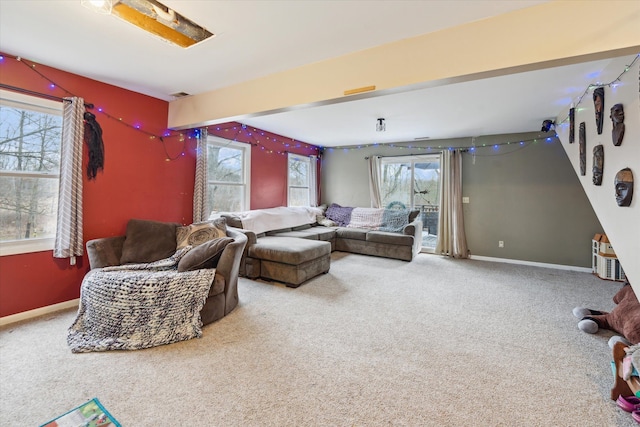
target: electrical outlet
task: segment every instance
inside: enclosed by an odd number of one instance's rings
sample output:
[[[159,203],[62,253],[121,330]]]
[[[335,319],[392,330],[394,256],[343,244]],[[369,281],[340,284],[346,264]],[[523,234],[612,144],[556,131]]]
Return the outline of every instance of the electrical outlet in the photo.
[[[498,243],[498,247],[500,248],[504,248],[504,241],[499,241]]]
[[[462,203],[466,203],[466,204],[470,203],[469,197],[462,197]]]

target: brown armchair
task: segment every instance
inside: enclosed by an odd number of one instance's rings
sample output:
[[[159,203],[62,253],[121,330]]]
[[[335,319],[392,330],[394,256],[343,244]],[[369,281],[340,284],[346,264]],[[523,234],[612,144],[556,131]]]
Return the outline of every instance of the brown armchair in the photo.
[[[233,242],[226,245],[217,264],[216,273],[204,306],[200,312],[203,325],[211,323],[229,314],[238,305],[238,288],[237,290],[239,268],[243,252],[247,242],[247,236],[231,227],[226,227],[226,236],[233,238]],[[87,252],[91,269],[117,265],[120,265],[125,240],[125,236],[117,236],[91,240],[87,242]]]

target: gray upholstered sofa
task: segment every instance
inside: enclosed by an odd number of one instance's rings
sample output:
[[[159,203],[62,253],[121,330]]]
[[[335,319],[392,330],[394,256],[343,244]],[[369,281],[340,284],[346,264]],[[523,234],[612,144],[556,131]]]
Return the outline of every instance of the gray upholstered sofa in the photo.
[[[94,239],[87,242],[87,252],[91,269],[137,262],[150,262],[170,256],[176,251],[176,231],[180,228],[180,224],[142,220],[131,220],[127,225],[127,235]],[[238,279],[240,264],[248,238],[245,234],[231,227],[222,226],[222,234],[233,240],[226,243],[222,250],[218,249],[215,254],[192,250],[192,254],[199,258],[190,257],[192,264],[186,269],[211,268],[208,264],[215,255],[215,274],[204,306],[200,311],[201,320],[203,325],[211,323],[229,314],[238,305]],[[199,246],[203,249],[207,249],[204,244]],[[181,264],[177,271],[181,271]]]
[[[247,235],[248,240],[240,267],[240,275],[253,279],[260,278],[279,281],[291,287],[296,287],[308,279],[329,271],[330,252],[338,251],[362,254],[411,261],[421,249],[422,241],[422,223],[418,216],[418,210],[408,213],[407,223],[400,231],[394,232],[342,226],[321,226],[317,221],[297,226],[258,233],[246,229],[240,230]],[[226,220],[227,224],[239,229],[243,227],[242,219],[232,213],[221,214]]]

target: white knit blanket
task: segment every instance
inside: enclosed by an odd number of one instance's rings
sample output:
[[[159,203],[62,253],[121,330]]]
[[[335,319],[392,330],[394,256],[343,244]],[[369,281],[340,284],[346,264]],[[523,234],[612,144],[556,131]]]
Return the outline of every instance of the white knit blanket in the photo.
[[[408,223],[409,210],[377,208],[361,208],[357,207],[352,210],[349,222],[346,226],[350,228],[360,228],[372,230],[378,230],[392,232],[401,232]]]
[[[195,338],[202,336],[202,324],[199,312],[203,307],[215,274],[215,269],[204,269],[178,273],[177,266],[179,259],[190,250],[192,246],[187,246],[169,258],[146,264],[130,264],[91,270],[85,277],[81,286],[81,296],[77,317],[68,331],[67,341],[73,353],[96,351],[141,349]]]
[[[383,225],[383,215],[386,209],[374,208],[354,208],[352,211],[350,221],[347,227],[377,230]]]
[[[307,207],[274,207],[276,208],[260,209],[233,213],[241,219],[242,223],[243,229],[250,230],[257,234],[269,231],[315,223],[316,221],[316,215],[320,215],[322,212],[319,208]]]

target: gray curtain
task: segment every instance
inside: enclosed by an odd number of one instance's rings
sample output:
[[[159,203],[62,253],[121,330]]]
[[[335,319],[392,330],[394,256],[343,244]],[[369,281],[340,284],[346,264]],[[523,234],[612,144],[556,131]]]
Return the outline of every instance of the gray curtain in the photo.
[[[441,198],[440,205],[438,231],[438,238],[435,250],[435,254],[440,254],[455,258],[468,258],[468,250],[465,232],[462,199],[462,152],[459,150],[444,150],[441,155],[441,167],[442,169],[440,195]]]
[[[193,223],[204,221],[208,218],[209,214],[207,211],[207,186],[208,182],[207,167],[207,139],[208,133],[206,128],[202,128],[197,139],[196,160],[194,191],[193,202]]]
[[[374,208],[380,208],[382,204],[381,187],[381,156],[370,156],[368,159],[369,185],[370,189],[371,207]]]
[[[64,99],[63,116],[60,173],[57,218],[57,225],[53,255],[56,258],[70,258],[70,264],[75,265],[75,256],[83,256],[83,222],[82,199],[83,179],[82,158],[84,130],[83,115],[85,110],[83,98],[73,97]]]

